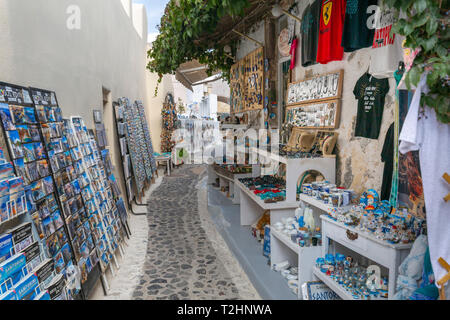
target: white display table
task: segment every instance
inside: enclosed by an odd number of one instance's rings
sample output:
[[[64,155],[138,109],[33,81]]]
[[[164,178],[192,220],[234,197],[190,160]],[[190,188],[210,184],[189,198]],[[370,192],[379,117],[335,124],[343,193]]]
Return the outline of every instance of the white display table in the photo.
[[[347,226],[332,219],[325,215],[322,215],[322,235],[323,239],[322,256],[330,252],[329,239],[333,240],[351,250],[385,267],[389,270],[389,286],[388,293],[389,299],[393,299],[395,292],[396,281],[398,273],[398,267],[405,258],[409,254],[412,244],[392,244],[386,241],[376,238],[373,234],[359,230],[351,226]],[[347,231],[357,235],[357,239],[351,240],[347,235]]]
[[[264,203],[264,201],[250,190],[242,183],[236,179],[235,184],[240,190],[240,211],[241,225],[251,225],[257,221],[266,210],[270,210],[270,218],[271,224],[281,221],[282,218],[286,218],[294,216],[294,211],[298,206],[298,202],[290,202],[284,201],[273,203]]]
[[[316,259],[321,256],[322,247],[320,246],[301,247],[295,243],[286,235],[272,227],[270,231],[271,239],[271,265],[288,260],[291,265],[298,265],[298,299],[303,299],[301,287],[303,283],[314,280],[313,273],[313,269]]]
[[[325,179],[331,183],[335,183],[336,175],[336,157],[306,158],[291,158],[285,157],[257,148],[251,148],[252,152],[256,152],[260,157],[269,158],[269,160],[272,164],[277,162],[286,164],[286,200],[289,202],[296,202],[297,188],[299,178],[302,177],[305,172],[313,170],[320,172],[325,178]]]

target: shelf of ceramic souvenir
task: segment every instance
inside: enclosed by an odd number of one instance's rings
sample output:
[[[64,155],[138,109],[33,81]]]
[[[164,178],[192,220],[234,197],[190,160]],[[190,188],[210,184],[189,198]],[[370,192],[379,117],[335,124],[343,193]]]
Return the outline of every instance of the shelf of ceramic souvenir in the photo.
[[[330,277],[324,273],[320,271],[320,270],[317,266],[313,266],[313,273],[317,278],[323,282],[332,290],[342,298],[342,299],[347,300],[354,300],[354,298],[352,294],[342,286],[340,285]]]
[[[333,205],[329,204],[326,203],[311,196],[305,195],[307,194],[302,193],[301,195],[300,193],[300,200],[314,207],[326,212],[334,208]],[[350,206],[342,206],[343,209],[350,208]]]
[[[269,210],[270,214],[271,223],[277,222],[284,218],[293,216],[295,210],[298,206],[298,202],[281,201],[273,203],[266,203],[258,196],[254,194],[252,190],[248,189],[243,183],[236,179],[235,186],[240,189],[240,213],[241,225],[251,225],[260,218],[264,211]]]
[[[334,220],[326,215],[322,215],[322,231],[323,241],[322,254],[324,255],[329,252],[329,243],[328,239],[335,241],[351,250],[384,266],[389,270],[389,290],[388,294],[390,299],[393,298],[395,291],[395,285],[399,266],[409,253],[412,243],[402,243],[394,244],[378,238],[374,235],[366,231],[363,231]]]
[[[289,236],[278,230],[275,227],[271,226],[270,235],[271,233],[271,255],[270,257],[272,266],[283,261],[289,261],[290,265],[298,265],[298,288],[301,288],[301,285],[309,281],[314,281],[312,269],[316,260],[321,254],[321,246],[306,246],[302,247],[298,244],[294,243],[289,237]],[[300,289],[298,293],[298,298],[302,300],[302,293]]]
[[[275,153],[269,152],[265,150],[256,148],[252,148],[251,150],[256,153],[265,158],[269,158],[273,161],[270,163],[277,162],[286,164],[286,198],[288,202],[296,202],[298,180],[306,171],[317,171],[322,174],[327,181],[334,183],[336,175],[336,158],[325,158],[321,157],[317,158],[291,158],[280,156]]]

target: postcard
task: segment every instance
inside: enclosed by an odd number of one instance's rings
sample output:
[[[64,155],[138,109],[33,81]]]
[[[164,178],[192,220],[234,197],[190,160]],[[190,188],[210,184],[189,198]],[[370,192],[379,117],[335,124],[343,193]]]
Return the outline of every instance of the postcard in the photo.
[[[72,254],[70,246],[67,242],[66,244],[64,244],[61,250],[63,255],[64,260],[66,264],[70,262],[72,258]]]
[[[48,237],[53,234],[56,230],[53,220],[51,216],[49,216],[42,220],[42,224],[44,232],[46,237]]]
[[[60,228],[56,233],[58,240],[61,246],[68,241],[67,235],[64,229],[65,228]]]
[[[40,105],[38,106],[36,106],[37,115],[38,119],[41,123],[46,123],[48,122],[46,114],[44,107],[45,106]]]
[[[2,103],[0,103],[0,113],[1,119],[3,123],[5,130],[15,130],[16,128],[14,124],[12,119],[12,115],[8,104]]]
[[[24,144],[23,147],[24,159],[25,163],[27,163],[32,162],[36,160],[34,147],[32,142],[28,144]]]
[[[16,167],[17,175],[23,177],[25,184],[29,184],[31,181],[27,173],[23,158],[21,158],[13,160],[15,167]]]
[[[62,252],[60,251],[58,251],[55,256],[54,258],[55,268],[56,273],[61,273],[65,266],[65,264]]]
[[[46,155],[43,144],[39,142],[37,142],[33,144],[34,148],[35,154],[36,159],[45,159],[46,157]]]
[[[30,107],[24,107],[24,115],[25,121],[26,123],[33,124],[37,123],[36,119],[35,112],[34,108]]]
[[[12,115],[13,122],[17,125],[18,124],[26,124],[26,121],[24,107],[21,106],[11,105],[10,108]]]
[[[48,122],[54,122],[56,121],[53,108],[51,107],[49,107],[45,106],[44,108],[47,118]]]
[[[32,182],[37,180],[41,178],[37,169],[37,162],[32,162],[25,165],[26,169],[26,171],[29,181]]]
[[[55,226],[56,230],[57,229],[61,228],[64,224],[62,217],[59,210],[56,210],[52,215],[53,222]]]
[[[38,235],[41,240],[45,237],[45,233],[41,222],[39,217],[39,213],[37,212],[36,212],[32,215],[31,216],[33,224],[34,225]]]
[[[0,222],[4,222],[12,218],[11,214],[11,210],[9,205],[8,204],[10,199],[9,195],[5,195],[7,196],[0,197]]]
[[[20,139],[22,143],[27,143],[32,142],[31,136],[29,130],[28,125],[16,125],[16,129],[19,134]]]
[[[38,173],[41,178],[50,175],[50,169],[47,160],[43,159],[36,162],[37,169]]]
[[[6,131],[6,136],[7,134],[9,144],[11,149],[13,158],[19,158],[24,156],[23,146],[22,145],[18,131],[14,130],[12,131]]]
[[[42,179],[42,184],[43,192],[47,195],[54,192],[54,188],[52,176],[48,176]]]
[[[35,125],[29,125],[28,128],[29,134],[32,142],[37,142],[41,141],[41,139],[38,127]]]
[[[42,180],[38,180],[32,183],[31,182],[32,197],[34,201],[38,201],[44,197],[46,195],[43,189],[42,182]]]

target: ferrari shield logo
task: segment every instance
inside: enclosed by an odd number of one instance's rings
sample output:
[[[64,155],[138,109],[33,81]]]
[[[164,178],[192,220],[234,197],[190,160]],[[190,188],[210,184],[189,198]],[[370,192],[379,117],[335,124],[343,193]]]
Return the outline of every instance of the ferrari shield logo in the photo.
[[[323,17],[324,24],[327,25],[328,25],[329,22],[331,17],[332,7],[332,1],[327,2],[329,3],[324,4],[322,13]]]

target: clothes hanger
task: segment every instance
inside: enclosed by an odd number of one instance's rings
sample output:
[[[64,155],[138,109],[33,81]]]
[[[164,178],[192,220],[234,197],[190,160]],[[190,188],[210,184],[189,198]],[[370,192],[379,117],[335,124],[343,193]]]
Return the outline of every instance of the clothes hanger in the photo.
[[[444,269],[448,272],[446,275],[436,282],[439,287],[439,292],[440,300],[446,300],[445,292],[445,288],[444,285],[448,282],[450,281],[450,266],[441,256],[438,260],[438,261]]]

